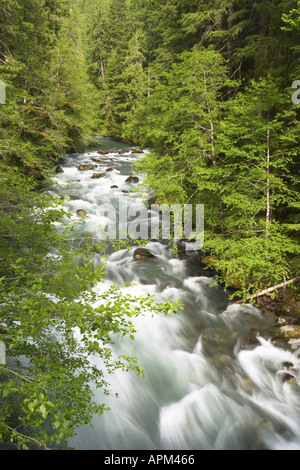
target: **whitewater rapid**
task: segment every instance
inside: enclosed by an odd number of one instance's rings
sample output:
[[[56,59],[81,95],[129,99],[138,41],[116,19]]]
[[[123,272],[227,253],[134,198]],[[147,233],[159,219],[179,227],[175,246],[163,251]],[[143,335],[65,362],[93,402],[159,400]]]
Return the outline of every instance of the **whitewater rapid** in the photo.
[[[95,287],[101,300],[101,293],[113,285],[119,285],[122,293],[129,293],[135,296],[154,295],[158,302],[180,300],[185,308],[176,315],[153,315],[149,311],[133,320],[137,332],[134,341],[126,337],[116,340],[115,352],[136,357],[145,372],[145,379],[131,372],[117,371],[108,377],[113,392],[109,397],[98,391],[95,399],[111,408],[101,416],[93,416],[93,427],[83,426],[69,444],[78,450],[147,450],[300,449],[300,402],[299,397],[300,363],[297,352],[278,348],[263,334],[273,320],[251,305],[228,305],[228,296],[219,285],[211,286],[213,281],[191,252],[181,259],[172,254],[167,246],[157,241],[150,241],[146,247],[155,257],[137,261],[133,257],[135,247],[113,249],[109,247],[104,281]],[[138,184],[126,182],[127,177],[133,174],[135,161],[142,154],[132,152],[132,147],[122,155],[118,152],[126,146],[107,138],[98,138],[98,146],[80,154],[66,155],[61,165],[63,170],[54,179],[60,186],[53,191],[65,197],[64,204],[73,213],[70,222],[79,221],[77,233],[92,233],[101,242],[99,227],[109,223],[110,213],[103,214],[103,204],[114,207],[118,214],[129,207],[134,215],[136,207],[148,198],[144,193],[127,191],[138,188]],[[293,385],[283,380],[287,368],[294,379]],[[87,171],[78,171],[80,164],[98,165]],[[83,209],[87,214],[84,220],[75,213]],[[111,151],[105,155],[98,155],[97,148]],[[96,171],[105,175],[98,179],[91,178]],[[101,262],[100,254],[95,254],[95,265]],[[94,359],[98,367],[102,366],[100,359]],[[126,286],[129,281],[134,285]]]

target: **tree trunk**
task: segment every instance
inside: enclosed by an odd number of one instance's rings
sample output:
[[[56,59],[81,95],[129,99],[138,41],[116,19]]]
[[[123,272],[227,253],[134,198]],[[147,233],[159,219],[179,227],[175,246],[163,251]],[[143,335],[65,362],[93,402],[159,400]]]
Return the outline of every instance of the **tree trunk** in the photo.
[[[150,89],[151,75],[151,61],[149,57],[148,64],[148,84],[147,95],[149,99],[151,93]]]
[[[216,161],[215,144],[214,125],[212,119],[210,119],[210,130],[211,150],[211,154],[213,165],[216,165]],[[225,232],[224,223],[224,219],[223,214],[224,210],[220,193],[218,193],[218,207],[219,209],[220,223],[221,232],[224,236]],[[217,178],[218,183],[219,182],[219,178]],[[210,109],[209,108],[209,113],[211,113]]]
[[[112,122],[114,122],[114,118],[111,110],[109,96],[107,92],[106,91],[106,96],[105,105],[108,113],[111,118]],[[106,90],[106,84],[104,70],[104,66],[102,58],[100,58],[100,68],[103,85],[105,90]]]
[[[233,65],[232,58],[233,52],[232,41],[230,40],[228,40],[226,46],[227,46],[228,66],[228,77],[231,78],[233,74]],[[228,20],[227,25],[229,31],[232,28],[233,24],[232,18],[234,13],[234,7],[232,3],[229,8],[228,15]]]
[[[268,238],[269,234],[270,214],[271,214],[270,207],[270,131],[268,128],[267,133],[267,164],[266,168],[267,178],[267,191],[266,198],[267,202],[266,213],[266,235]]]

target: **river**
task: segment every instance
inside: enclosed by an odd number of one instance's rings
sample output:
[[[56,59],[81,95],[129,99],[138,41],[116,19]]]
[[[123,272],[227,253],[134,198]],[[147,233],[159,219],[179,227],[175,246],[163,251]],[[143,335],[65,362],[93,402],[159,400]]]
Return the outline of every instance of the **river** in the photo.
[[[213,279],[190,250],[187,256],[176,257],[165,244],[153,241],[146,246],[154,258],[136,261],[133,257],[134,247],[109,252],[104,281],[97,287],[100,293],[114,284],[120,286],[122,291],[141,296],[150,293],[159,301],[181,299],[184,309],[175,314],[165,316],[147,314],[136,318],[134,322],[137,331],[134,341],[126,337],[119,340],[115,346],[116,352],[135,356],[145,371],[145,379],[130,372],[117,371],[109,377],[112,391],[119,394],[107,396],[97,392],[96,399],[111,408],[102,415],[93,417],[93,427],[82,426],[69,444],[79,450],[221,450],[300,449],[300,428],[299,359],[296,352],[282,349],[271,343],[265,333],[273,320],[251,305],[228,305],[228,294],[218,285],[211,287]],[[114,207],[117,213],[122,213],[125,204],[134,209],[143,199],[143,194],[126,192],[139,185],[125,181],[128,176],[133,174],[134,162],[142,154],[132,152],[132,148],[108,138],[99,138],[96,146],[81,154],[67,154],[61,165],[63,171],[54,178],[60,185],[55,191],[68,198],[64,204],[74,213],[73,219],[83,220],[75,213],[79,210],[86,211],[85,223],[78,228],[81,233],[90,232],[99,237],[99,225],[108,220],[99,209],[104,203]],[[96,165],[93,169],[84,171],[77,170],[82,163]],[[287,372],[294,377],[294,383],[284,381]],[[98,179],[90,178],[96,171],[105,175]],[[99,148],[110,152],[103,155],[97,154]],[[99,262],[99,255],[95,254],[95,263]],[[131,280],[135,285],[126,286]]]

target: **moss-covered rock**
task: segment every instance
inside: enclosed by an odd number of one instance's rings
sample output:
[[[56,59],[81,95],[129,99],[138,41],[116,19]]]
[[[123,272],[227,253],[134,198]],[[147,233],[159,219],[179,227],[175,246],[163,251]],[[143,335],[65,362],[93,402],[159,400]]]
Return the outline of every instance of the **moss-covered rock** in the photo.
[[[278,337],[286,340],[295,339],[300,339],[300,325],[283,325],[285,326],[280,326],[278,329]]]
[[[79,171],[86,171],[94,169],[94,165],[90,164],[82,164],[84,165],[79,165],[78,168]]]
[[[209,255],[207,256],[206,256],[201,259],[201,263],[205,266],[209,267],[213,266],[213,263],[218,260],[217,256],[215,255]]]

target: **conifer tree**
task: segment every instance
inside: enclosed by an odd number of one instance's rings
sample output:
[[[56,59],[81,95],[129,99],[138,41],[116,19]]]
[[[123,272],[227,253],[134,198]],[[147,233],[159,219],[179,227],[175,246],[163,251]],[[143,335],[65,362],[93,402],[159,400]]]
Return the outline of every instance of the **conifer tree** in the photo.
[[[296,182],[292,171],[297,153],[296,147],[298,139],[294,117],[296,113],[290,108],[286,91],[281,92],[274,79],[270,78],[254,82],[241,92],[228,104],[227,116],[222,119],[218,143],[218,147],[221,157],[219,163],[220,169],[219,173],[222,203],[225,210],[224,223],[224,232],[220,237],[217,233],[208,235],[207,244],[219,258],[214,263],[222,272],[227,274],[228,280],[243,279],[243,288],[263,289],[270,285],[275,285],[295,275],[296,267],[290,260],[299,252],[297,242],[285,229],[281,219],[281,208],[288,206],[296,197]]]
[[[215,53],[213,49],[195,48],[190,52],[185,52],[181,54],[177,64],[173,65],[170,71],[164,74],[164,78],[148,100],[145,113],[143,117],[144,125],[141,130],[142,141],[146,144],[150,142],[157,155],[155,159],[143,159],[148,176],[152,175],[150,184],[155,185],[160,196],[171,202],[176,200],[183,203],[191,200],[191,196],[214,189],[211,194],[218,194],[218,181],[213,182],[206,174],[211,169],[214,173],[217,159],[216,140],[222,107],[222,91],[228,82],[226,66],[220,54]]]

